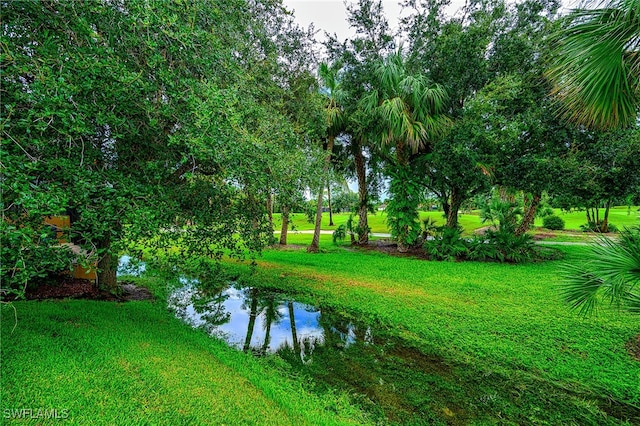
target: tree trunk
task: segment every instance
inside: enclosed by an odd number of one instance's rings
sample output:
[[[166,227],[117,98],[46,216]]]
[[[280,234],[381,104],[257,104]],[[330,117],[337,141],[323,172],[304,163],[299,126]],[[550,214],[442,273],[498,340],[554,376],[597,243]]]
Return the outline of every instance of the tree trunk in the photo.
[[[319,251],[319,242],[321,226],[322,215],[322,211],[323,191],[324,186],[321,186],[317,200],[316,220],[315,221],[314,233],[311,245],[307,248],[307,252],[311,253],[315,253]]]
[[[443,210],[444,216],[448,218],[449,217],[449,213],[451,208],[448,198],[445,198],[442,202],[442,208]]]
[[[300,343],[298,340],[297,331],[295,322],[293,302],[289,301],[288,303],[288,307],[290,322],[290,327],[292,332],[293,348],[295,352],[298,356],[301,356],[301,350]]]
[[[114,259],[114,257],[110,251],[111,239],[109,235],[104,238],[97,241],[97,247],[100,257],[97,264],[97,284],[99,288],[113,293],[117,287],[117,279],[116,274],[118,262],[117,258]]]
[[[608,221],[610,208],[610,201],[605,202],[605,211],[603,220],[600,229],[602,233],[606,233],[609,232],[609,225]]]
[[[266,204],[268,219],[270,226],[270,227],[273,231],[274,226],[273,219],[273,196],[271,192],[270,191],[267,195]]]
[[[360,143],[357,143],[354,152],[355,163],[358,187],[359,204],[358,205],[358,213],[359,221],[358,226],[360,227],[361,231],[358,236],[358,245],[364,245],[368,244],[369,235],[368,234],[368,194],[366,178],[366,167],[365,160]]]
[[[520,236],[526,233],[530,228],[534,220],[536,212],[541,200],[541,194],[534,194],[518,227],[516,228],[515,233],[516,236]]]
[[[329,226],[334,226],[334,224],[332,214],[331,194],[330,187],[330,182],[328,182],[327,185],[328,202],[329,216]]]
[[[407,167],[409,162],[407,153],[405,145],[400,141],[396,143],[396,158],[397,164],[401,167]],[[397,246],[398,252],[403,253],[408,252],[408,247],[406,241],[407,237],[409,234],[409,225],[402,225],[398,237],[397,235],[398,244]]]
[[[322,217],[322,203],[323,199],[324,183],[320,186],[317,201],[317,206],[314,233],[313,239],[311,245],[307,248],[307,252],[314,253],[319,252],[319,242]],[[327,153],[325,158],[324,171],[324,178],[326,178],[329,170],[335,137],[330,135],[326,149]]]
[[[461,206],[464,200],[463,194],[457,189],[453,188],[451,192],[450,202],[447,214],[446,227],[451,228],[458,228],[458,213]]]
[[[258,300],[257,294],[258,290],[255,288],[251,288],[251,303],[250,314],[247,332],[243,348],[243,351],[246,352],[250,349],[250,345],[257,316],[257,312]]]
[[[282,245],[286,245],[287,243],[287,236],[289,220],[289,208],[285,206],[281,206],[281,215],[282,221],[280,237],[279,244]]]

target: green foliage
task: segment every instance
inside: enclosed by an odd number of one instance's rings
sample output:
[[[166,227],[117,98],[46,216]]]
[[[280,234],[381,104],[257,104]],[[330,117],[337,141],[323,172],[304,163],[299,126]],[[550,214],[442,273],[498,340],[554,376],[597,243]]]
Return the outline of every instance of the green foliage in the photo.
[[[495,230],[488,229],[482,236],[477,236],[469,242],[469,259],[476,260],[490,260],[502,262],[520,263],[534,260],[538,258],[538,253],[535,247],[532,236],[528,234],[516,235],[509,231],[501,229]]]
[[[343,241],[346,237],[347,233],[347,226],[344,224],[340,224],[332,234],[333,243],[336,244]]]
[[[397,239],[399,245],[409,246],[413,244],[417,241],[420,234],[420,225],[418,207],[422,200],[422,189],[408,167],[394,167],[389,172],[391,179],[389,186],[389,193],[391,197],[388,201],[386,210],[387,216],[387,223],[393,237]]]
[[[640,60],[637,54],[638,40],[640,33],[640,2],[636,0],[610,0],[601,4],[601,8],[589,8],[574,10],[566,19],[568,25],[555,34],[556,44],[554,62],[548,74],[556,83],[555,92],[560,100],[563,114],[575,122],[589,126],[607,129],[622,127],[636,124],[640,99]]]
[[[640,284],[640,227],[622,229],[618,241],[603,236],[591,246],[587,261],[580,264],[564,264],[563,269],[563,275],[564,281],[560,287],[562,295],[567,303],[584,315],[591,315],[603,301],[616,308],[623,308],[635,314],[640,314],[640,294],[637,289]]]
[[[555,230],[563,230],[565,227],[565,221],[560,217],[556,215],[551,215],[549,216],[545,216],[543,219],[543,227],[548,229]]]
[[[603,222],[608,213],[609,208],[617,203],[622,204],[627,197],[637,194],[640,187],[640,177],[636,170],[640,169],[640,133],[637,127],[605,133],[601,132],[587,131],[577,132],[572,143],[572,149],[563,164],[563,175],[562,184],[554,192],[555,197],[554,202],[557,206],[567,210],[574,208],[581,208],[587,210],[587,221],[599,223]],[[601,207],[605,207],[604,215],[599,214]]]
[[[56,233],[40,222],[32,223],[22,223],[20,228],[4,220],[0,224],[0,253],[2,261],[2,286],[0,290],[0,297],[5,298],[22,297],[28,283],[36,284],[59,273],[69,272],[70,268],[74,262],[78,260],[68,247],[60,245],[56,238]]]
[[[507,233],[513,233],[523,212],[521,206],[518,202],[509,200],[508,199],[504,200],[494,194],[494,196],[490,199],[481,207],[480,216],[483,222],[489,221],[498,227],[498,230]]]
[[[423,246],[425,252],[433,258],[437,260],[454,261],[465,256],[468,252],[467,241],[462,238],[462,231],[460,228],[440,227],[433,238],[426,241]]]
[[[172,247],[178,240],[183,251],[219,258],[224,252],[242,256],[247,250],[256,254],[272,237],[264,206],[267,194],[278,193],[284,201],[295,191],[307,186],[314,173],[314,149],[308,144],[324,132],[322,110],[310,68],[308,35],[293,25],[292,18],[280,5],[230,0],[183,3],[134,0],[97,5],[93,2],[8,2],[3,8],[2,45],[2,98],[0,130],[2,137],[2,204],[4,219],[16,226],[4,228],[12,234],[2,241],[12,245],[2,252],[2,282],[7,284],[18,258],[9,253],[39,251],[36,225],[45,216],[68,212],[72,217],[71,240],[99,256],[101,284],[113,285],[113,263],[107,260],[129,241],[150,243],[155,248]],[[22,268],[22,272],[42,270],[51,266],[35,265]],[[38,258],[30,255],[21,260],[32,262]]]
[[[354,224],[354,214],[350,214],[347,220],[344,224],[340,224],[333,233],[333,241],[335,245],[339,241],[344,241],[344,240],[348,234],[351,238],[351,242],[359,241],[361,236],[366,232],[367,235],[371,233],[371,228],[363,229],[359,222]]]
[[[600,222],[589,221],[588,223],[580,225],[580,230],[584,232],[588,232],[603,233],[603,223],[602,221]],[[604,233],[608,233],[609,232],[614,233],[618,231],[618,227],[612,223],[607,223],[607,229]]]

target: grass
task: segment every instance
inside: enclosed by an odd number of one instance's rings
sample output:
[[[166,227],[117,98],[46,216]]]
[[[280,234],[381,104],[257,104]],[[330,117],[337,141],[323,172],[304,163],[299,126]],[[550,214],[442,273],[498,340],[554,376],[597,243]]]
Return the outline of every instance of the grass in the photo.
[[[161,303],[147,301],[122,303],[74,300],[15,303],[19,317],[18,325],[12,334],[13,316],[3,309],[2,344],[1,405],[4,422],[11,423],[6,410],[32,409],[35,414],[39,408],[68,414],[68,423],[100,425],[179,424],[359,424],[364,421],[357,410],[350,407],[340,395],[315,396],[307,392],[273,361],[258,360],[229,348],[224,344],[186,326],[172,316]],[[41,424],[45,418],[32,418],[13,421],[22,424]]]
[[[542,228],[542,218],[537,218],[534,223],[536,233],[557,234],[549,240],[564,242],[573,242],[588,241],[593,235],[589,233],[582,233],[580,225],[586,224],[585,211],[577,211],[565,212],[559,209],[554,209],[554,213],[564,219],[566,232],[552,232]],[[611,208],[609,221],[620,228],[626,226],[640,225],[640,207],[633,207],[629,209],[625,205]],[[490,223],[482,223],[478,210],[459,214],[459,222],[463,229],[465,235],[469,235],[479,228],[490,225]],[[386,223],[386,212],[376,212],[376,214],[370,214],[368,218],[372,233],[389,233]],[[349,213],[333,213],[334,226],[329,226],[329,216],[326,212],[322,218],[322,224],[321,229],[333,231],[339,226],[346,223],[349,217]],[[298,213],[292,215],[293,229],[299,231],[309,231],[314,229],[314,224],[309,222],[304,214]],[[435,221],[437,225],[444,225],[446,221],[441,211],[419,212],[422,220],[428,217]],[[280,231],[281,223],[281,215],[276,213],[274,217],[274,228]],[[600,214],[604,215],[604,209],[600,209]],[[573,230],[577,235],[571,234]]]
[[[385,212],[377,212],[368,216],[368,223],[372,233],[390,233],[386,223],[387,217]],[[485,226],[481,221],[477,213],[467,213],[459,215],[459,220],[462,226],[470,231]],[[333,214],[334,227],[329,225],[329,217],[328,213],[323,213],[321,229],[326,230],[334,230],[339,226],[346,223],[349,217],[349,213],[337,213]],[[294,230],[303,231],[314,230],[314,223],[308,222],[306,215],[299,213],[295,213],[291,218]],[[431,212],[420,212],[421,220],[429,217],[436,221],[437,224],[442,225],[446,222],[442,212],[433,211]],[[280,231],[281,223],[281,215],[276,213],[274,216],[274,228]]]
[[[380,368],[391,375],[387,385],[405,389],[408,397],[429,401],[426,423],[437,422],[459,424],[615,424],[640,422],[640,363],[631,357],[624,345],[640,332],[638,317],[605,309],[597,317],[582,319],[558,298],[558,262],[512,265],[472,262],[430,262],[355,250],[332,245],[330,235],[321,236],[323,253],[308,255],[303,248],[285,250],[267,249],[253,274],[245,264],[229,263],[227,267],[251,284],[303,293],[307,299],[337,311],[354,312],[383,323],[390,333],[444,364],[435,372],[409,365],[416,374],[406,375],[386,364],[365,373],[375,376]],[[66,300],[15,303],[20,320],[13,334],[13,312],[3,307],[0,394],[2,414],[5,409],[68,409],[70,424],[360,424],[371,420],[346,395],[357,391],[316,386],[276,358],[254,359],[178,322],[161,302],[108,302]],[[584,262],[588,251],[583,247],[562,247],[569,262]],[[289,243],[307,245],[312,238],[310,234],[291,234]],[[145,283],[159,295],[167,293],[164,282],[151,279]],[[354,382],[366,377],[353,368]],[[18,422],[41,425],[41,418]]]
[[[615,225],[619,228],[626,226],[640,225],[640,207],[636,206],[630,209],[626,206],[618,206],[610,209],[609,218],[609,222]],[[565,229],[569,230],[580,231],[580,226],[587,223],[585,211],[578,211],[564,212],[558,209],[554,209],[554,213],[565,220]],[[535,220],[535,226],[542,226],[542,219],[539,218]],[[604,214],[604,209],[600,209],[599,212],[601,219]]]
[[[478,402],[478,388],[501,401],[502,413],[511,412],[511,421],[594,424],[616,422],[604,414],[608,400],[636,421],[640,420],[640,363],[629,355],[625,346],[640,330],[638,318],[622,312],[604,311],[594,318],[581,319],[560,300],[556,286],[559,282],[557,262],[521,265],[510,265],[470,262],[465,263],[427,262],[414,259],[392,257],[375,253],[331,252],[311,256],[301,251],[273,251],[266,252],[254,280],[264,285],[313,294],[328,305],[361,312],[366,317],[375,317],[397,329],[399,335],[429,353],[449,360],[459,373],[459,380],[474,382],[457,403],[469,407]],[[582,247],[564,247],[570,262],[584,261],[587,250]],[[465,394],[473,396],[465,400]]]

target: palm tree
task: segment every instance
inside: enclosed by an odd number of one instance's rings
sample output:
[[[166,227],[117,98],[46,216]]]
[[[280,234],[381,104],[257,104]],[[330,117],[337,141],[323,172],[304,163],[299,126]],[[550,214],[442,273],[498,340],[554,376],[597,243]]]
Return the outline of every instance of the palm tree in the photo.
[[[640,226],[622,231],[618,242],[602,236],[599,242],[591,247],[591,261],[585,264],[575,265],[568,264],[564,265],[564,280],[561,291],[566,302],[570,303],[573,308],[579,308],[582,314],[587,315],[593,312],[603,298],[613,305],[624,308],[633,313],[640,314],[640,292],[638,286],[640,282]]]
[[[439,136],[450,122],[443,113],[446,95],[442,88],[432,83],[423,75],[412,75],[408,71],[400,48],[381,63],[377,68],[378,84],[362,101],[364,110],[375,118],[379,146],[383,150],[393,150],[394,156],[388,158],[392,171],[390,191],[393,197],[388,206],[389,222],[393,235],[397,239],[399,251],[406,251],[407,245],[413,243],[413,238],[419,230],[417,207],[419,203],[417,194],[411,193],[406,178],[410,175],[408,166],[411,155],[427,149],[429,143]]]
[[[345,117],[340,102],[344,95],[338,75],[341,67],[341,63],[335,63],[331,66],[326,63],[321,63],[319,70],[319,75],[323,85],[321,92],[325,98],[325,109],[327,129],[327,139],[325,145],[326,156],[324,166],[324,174],[325,180],[328,176],[332,153],[335,142],[335,138],[343,131],[345,123]],[[307,251],[316,253],[319,249],[319,242],[322,214],[323,195],[325,186],[326,186],[324,181],[318,190],[316,216],[313,240]]]
[[[611,0],[604,8],[589,10],[575,10],[568,17],[569,25],[556,34],[557,45],[553,66],[547,73],[556,86],[554,90],[561,102],[561,110],[564,116],[573,121],[591,127],[605,129],[627,126],[636,122],[640,103],[640,0]]]
[[[400,48],[379,64],[377,71],[379,78],[378,87],[371,91],[363,100],[365,110],[376,117],[379,125],[377,129],[380,143],[382,147],[395,147],[396,164],[407,165],[410,153],[416,153],[427,148],[427,144],[442,134],[443,128],[450,122],[443,114],[446,97],[444,90],[439,86],[430,82],[423,74],[413,75],[409,73]]]
[[[547,73],[556,86],[554,91],[562,101],[561,111],[567,118],[584,125],[604,129],[613,129],[632,125],[637,122],[640,99],[640,0],[611,0],[604,8],[589,10],[576,10],[569,17],[569,26],[556,34],[557,44],[555,66]],[[603,237],[600,242],[592,247],[592,261],[582,265],[565,265],[564,279],[561,289],[566,301],[586,315],[594,311],[601,297],[609,300],[610,304],[626,308],[630,311],[640,314],[640,293],[635,289],[640,280],[640,227],[622,231],[619,243]]]

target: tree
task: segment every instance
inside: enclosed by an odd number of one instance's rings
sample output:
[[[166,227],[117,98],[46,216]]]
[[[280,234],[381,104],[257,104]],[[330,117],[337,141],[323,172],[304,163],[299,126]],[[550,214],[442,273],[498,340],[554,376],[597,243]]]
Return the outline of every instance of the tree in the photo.
[[[640,167],[640,133],[637,128],[609,132],[587,131],[578,132],[571,146],[571,151],[560,169],[562,185],[553,192],[556,204],[565,209],[578,208],[585,209],[587,226],[593,230],[605,233],[609,231],[609,209],[616,203],[623,203],[627,197],[637,193],[640,183],[640,177],[637,172]],[[600,215],[600,208],[604,208],[604,213]]]
[[[336,137],[344,130],[345,118],[341,104],[341,100],[344,95],[341,88],[338,72],[340,68],[340,64],[336,63],[330,66],[325,63],[321,63],[319,70],[319,75],[323,85],[321,93],[325,98],[326,134],[326,141],[324,144],[325,155],[324,170],[324,179],[328,178],[332,155]],[[318,191],[315,224],[313,238],[311,244],[306,251],[310,252],[317,252],[319,249],[319,241],[321,226],[324,189],[326,186],[324,180]]]
[[[380,173],[378,165],[379,159],[372,141],[376,137],[371,130],[375,121],[372,116],[363,111],[361,100],[368,94],[378,81],[375,75],[377,63],[394,48],[394,41],[380,0],[360,0],[347,6],[349,24],[356,34],[353,38],[342,44],[331,35],[325,45],[332,60],[342,63],[341,77],[341,85],[346,95],[343,104],[347,121],[341,143],[344,148],[342,152],[350,159],[353,166],[346,168],[358,182],[358,224],[354,227],[358,235],[357,244],[366,245],[369,237],[368,214],[371,201],[378,194]]]
[[[428,149],[429,144],[443,133],[449,122],[443,112],[446,96],[442,88],[432,83],[422,74],[410,74],[400,48],[378,65],[377,71],[378,79],[376,86],[362,101],[364,110],[371,115],[377,124],[374,129],[381,149],[393,153],[388,158],[389,173],[391,178],[390,191],[392,197],[387,207],[389,224],[393,235],[398,241],[398,250],[403,251],[414,242],[419,231],[417,208],[420,202],[420,191],[418,187],[409,183],[410,169],[409,164],[411,155]]]
[[[561,111],[564,116],[573,121],[591,127],[603,129],[627,126],[636,123],[640,101],[640,0],[610,0],[604,8],[574,10],[567,18],[567,26],[556,33],[555,61],[547,73],[555,83],[554,91],[561,103]]]
[[[291,120],[263,94],[276,91],[287,82],[266,79],[265,69],[279,69],[285,65],[273,44],[266,43],[269,34],[264,24],[268,17],[281,16],[278,8],[258,10],[261,5],[232,0],[186,3],[146,2],[10,2],[3,5],[2,48],[2,161],[3,175],[13,177],[11,181],[3,179],[2,278],[14,291],[44,269],[39,267],[25,268],[20,265],[39,261],[28,253],[59,250],[55,241],[34,238],[42,233],[42,218],[67,212],[74,217],[70,233],[74,242],[97,255],[100,286],[115,289],[115,254],[128,243],[145,243],[154,248],[171,247],[179,239],[183,251],[219,258],[226,252],[238,256],[259,251],[272,235],[264,208],[270,174],[264,166],[280,154],[259,124],[269,121],[291,128]]]

